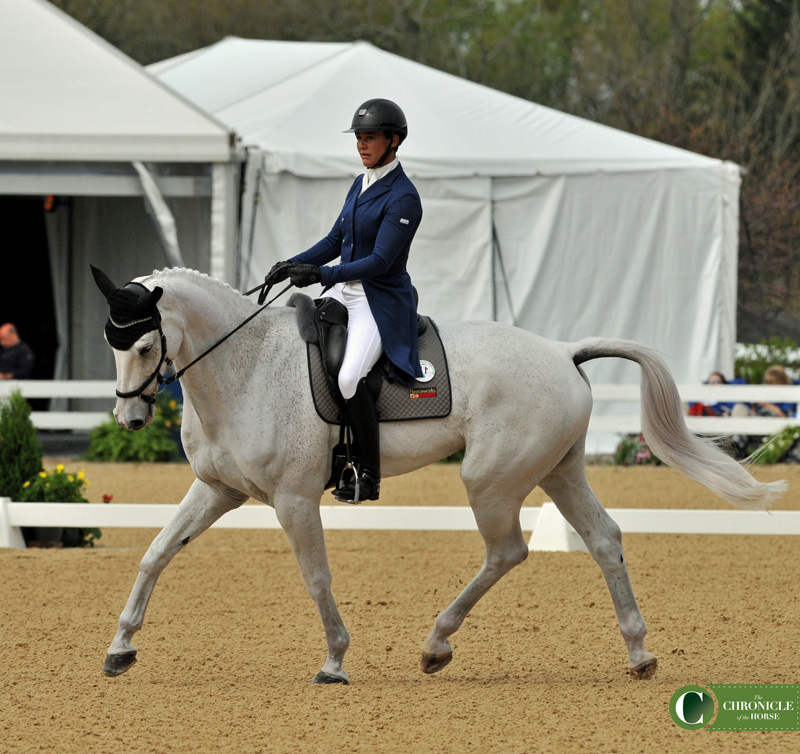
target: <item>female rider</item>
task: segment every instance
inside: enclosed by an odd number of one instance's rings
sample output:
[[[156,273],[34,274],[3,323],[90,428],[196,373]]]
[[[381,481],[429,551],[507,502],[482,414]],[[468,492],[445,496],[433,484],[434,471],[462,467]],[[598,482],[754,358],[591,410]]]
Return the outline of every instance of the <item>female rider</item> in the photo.
[[[347,344],[337,381],[346,405],[346,415],[353,432],[360,463],[360,473],[352,483],[333,491],[337,499],[348,502],[378,499],[381,475],[378,418],[373,398],[364,379],[384,351],[391,362],[390,378],[410,386],[422,373],[418,359],[416,300],[406,265],[411,243],[421,220],[422,208],[418,193],[397,159],[397,149],[408,134],[406,119],[400,107],[387,99],[370,99],[358,108],[346,133],[355,133],[358,151],[366,171],[351,186],[340,214],[328,235],[304,252],[274,266],[264,280],[269,286],[289,278],[295,286],[302,287],[321,282],[325,287],[321,298],[333,298],[345,306],[349,313]],[[322,266],[338,258],[340,263],[330,266]]]

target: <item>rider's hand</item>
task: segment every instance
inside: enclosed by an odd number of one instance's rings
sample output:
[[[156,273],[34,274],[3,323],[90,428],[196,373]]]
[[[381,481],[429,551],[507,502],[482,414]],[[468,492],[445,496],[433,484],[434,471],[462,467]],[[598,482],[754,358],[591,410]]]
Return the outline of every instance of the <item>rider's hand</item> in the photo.
[[[320,267],[310,264],[292,264],[288,270],[288,276],[296,287],[300,288],[308,286],[316,283],[320,283],[322,279],[322,272]]]
[[[270,288],[274,285],[284,281],[289,277],[289,268],[295,266],[292,262],[286,261],[280,261],[274,265],[265,277],[258,300],[258,304],[262,305],[268,294]]]
[[[274,285],[284,281],[289,277],[289,269],[294,266],[294,263],[287,261],[280,261],[275,264],[267,274],[264,281],[264,285]]]

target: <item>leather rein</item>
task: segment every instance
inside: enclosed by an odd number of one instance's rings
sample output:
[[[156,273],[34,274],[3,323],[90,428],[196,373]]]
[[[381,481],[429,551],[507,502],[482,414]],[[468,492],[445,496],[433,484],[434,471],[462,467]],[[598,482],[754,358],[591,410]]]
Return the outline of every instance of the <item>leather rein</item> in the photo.
[[[123,392],[116,390],[116,396],[120,398],[131,398],[138,397],[149,405],[155,404],[157,395],[160,387],[165,388],[182,377],[188,369],[205,357],[253,319],[294,285],[290,283],[274,297],[258,309],[233,329],[213,344],[183,368],[171,375],[165,376],[160,369],[165,363],[168,368],[174,363],[167,355],[167,343],[161,324],[161,316],[157,306],[155,315],[151,318],[159,334],[161,346],[161,354],[159,362],[154,370],[137,389],[131,391]],[[247,297],[256,291],[263,291],[259,298],[259,305],[264,300],[271,286],[264,291],[264,283],[243,294]],[[145,394],[145,390],[154,379],[156,380],[156,388],[151,394]]]

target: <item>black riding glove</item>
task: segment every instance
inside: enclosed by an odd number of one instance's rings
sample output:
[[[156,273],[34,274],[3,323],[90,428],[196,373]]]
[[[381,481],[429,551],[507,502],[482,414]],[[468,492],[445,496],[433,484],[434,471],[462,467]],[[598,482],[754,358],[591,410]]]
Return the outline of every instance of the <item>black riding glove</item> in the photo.
[[[288,271],[288,275],[291,280],[292,284],[299,288],[302,288],[316,283],[320,283],[322,279],[322,272],[320,267],[312,264],[292,264]]]
[[[272,286],[284,281],[289,277],[289,268],[293,267],[294,263],[287,261],[280,261],[274,265],[265,277],[263,285],[258,300],[258,304],[262,305],[268,294]]]
[[[280,261],[274,265],[265,277],[264,281],[265,285],[275,285],[286,280],[289,276],[289,270],[294,266],[294,263],[287,261]]]

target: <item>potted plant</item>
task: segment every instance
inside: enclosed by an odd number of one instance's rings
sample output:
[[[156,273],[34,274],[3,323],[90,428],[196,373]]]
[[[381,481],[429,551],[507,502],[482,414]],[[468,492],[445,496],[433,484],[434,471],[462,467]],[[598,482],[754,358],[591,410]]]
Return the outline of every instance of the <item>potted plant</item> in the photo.
[[[82,493],[84,486],[88,484],[83,471],[76,473],[67,472],[61,463],[53,472],[42,471],[24,483],[19,498],[19,502],[57,502],[62,503],[89,502]],[[23,527],[23,536],[28,547],[59,547],[94,546],[94,542],[101,537],[101,532],[98,528],[50,527]]]

